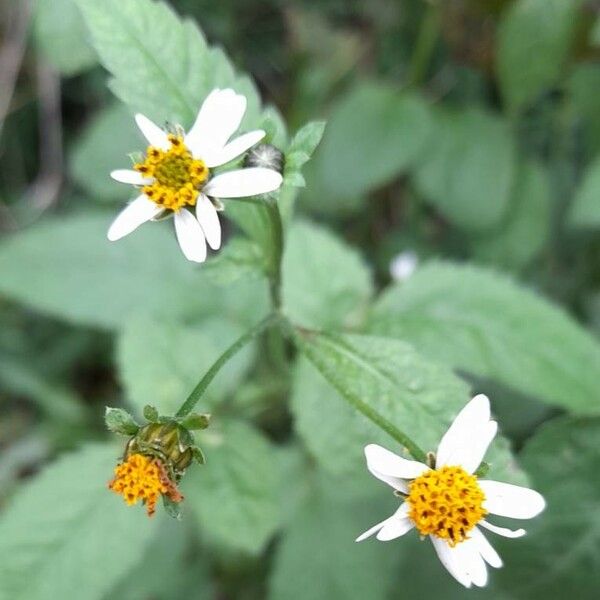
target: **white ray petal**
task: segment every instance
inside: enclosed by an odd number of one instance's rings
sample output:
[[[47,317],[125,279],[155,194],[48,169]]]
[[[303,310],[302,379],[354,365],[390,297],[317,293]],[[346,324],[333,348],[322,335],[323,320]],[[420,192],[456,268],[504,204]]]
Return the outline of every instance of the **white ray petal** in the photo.
[[[242,198],[271,192],[277,190],[280,186],[283,179],[280,173],[270,169],[259,167],[254,167],[225,172],[216,176],[205,186],[204,191],[207,195],[222,198]]]
[[[377,538],[383,541],[387,541],[403,535],[415,526],[407,517],[407,509],[406,504],[403,504],[392,516],[377,524],[366,531],[357,538],[355,542],[360,542],[364,540],[387,527],[387,532],[383,537],[377,536]],[[385,535],[390,535],[395,531],[400,532],[393,537],[385,537]]]
[[[486,585],[488,578],[487,567],[476,543],[471,538],[457,544],[453,549],[458,555],[458,560],[465,564],[468,575],[474,585],[482,588]]]
[[[414,524],[411,519],[406,517],[402,518],[395,518],[389,521],[384,525],[376,536],[379,541],[390,541],[402,536],[414,528]]]
[[[200,194],[196,206],[196,217],[201,226],[209,246],[214,250],[220,249],[221,241],[221,227],[217,211],[208,197],[204,194]]]
[[[110,174],[111,178],[118,182],[127,184],[136,185],[148,185],[153,182],[153,178],[146,178],[140,173],[134,170],[126,169],[121,169],[117,170],[113,170]]]
[[[467,565],[460,562],[457,559],[456,553],[452,552],[453,549],[443,540],[434,536],[430,536],[433,545],[438,557],[443,565],[454,578],[466,588],[470,588],[472,583],[471,579],[467,571]]]
[[[518,538],[524,536],[527,532],[522,528],[515,530],[511,530],[511,529],[494,525],[485,520],[483,520],[478,523],[478,525],[492,532],[504,537],[511,538]]]
[[[162,211],[163,209],[143,195],[141,195],[125,207],[114,220],[109,228],[107,236],[110,241],[116,241],[124,237],[132,232],[142,224],[150,220]]]
[[[478,527],[474,527],[469,534],[477,546],[482,557],[489,565],[495,568],[499,568],[502,567],[503,563],[499,555]]]
[[[463,461],[471,464],[474,460],[476,452],[480,452],[483,445],[482,438],[486,439],[489,434],[490,407],[488,398],[481,394],[472,399],[459,413],[443,437],[438,447],[436,462],[437,469],[444,465],[457,466],[463,466]],[[481,457],[476,465],[481,462]]]
[[[407,480],[416,478],[429,469],[425,464],[417,461],[405,459],[386,449],[376,444],[370,444],[365,447],[364,451],[369,471],[377,477],[380,475]]]
[[[545,507],[545,501],[542,495],[531,489],[502,482],[487,480],[479,480],[479,484],[486,497],[484,507],[490,512],[497,515],[520,519],[527,519],[532,518],[539,514]]]
[[[186,258],[191,261],[201,263],[205,261],[207,253],[205,237],[201,227],[196,218],[187,209],[181,209],[174,215],[175,227],[178,241],[181,249]]]
[[[140,130],[147,140],[150,145],[164,150],[168,150],[170,146],[168,139],[167,133],[152,121],[142,114],[135,114],[135,120]]]
[[[261,140],[267,134],[262,130],[256,130],[242,135],[229,142],[221,149],[208,154],[204,156],[199,156],[205,163],[207,167],[211,168],[223,165],[234,159],[242,154]]]
[[[220,151],[225,145],[231,136],[239,127],[246,109],[246,98],[231,89],[214,89],[202,104],[195,122],[185,138],[185,144],[195,156],[202,158]]]

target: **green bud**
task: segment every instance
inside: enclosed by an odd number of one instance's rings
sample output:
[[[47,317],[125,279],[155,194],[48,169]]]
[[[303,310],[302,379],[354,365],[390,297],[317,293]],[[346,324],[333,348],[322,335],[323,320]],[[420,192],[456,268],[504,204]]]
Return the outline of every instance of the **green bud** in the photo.
[[[207,428],[210,423],[211,415],[207,414],[191,413],[183,419],[181,424],[186,428],[190,430],[202,430]]]
[[[143,410],[143,414],[145,419],[150,422],[157,422],[159,419],[159,414],[157,410],[154,406],[150,405],[146,405]]]
[[[119,408],[106,407],[105,414],[105,423],[107,427],[111,432],[123,435],[133,435],[137,434],[139,430],[139,426],[131,415],[123,409]]]
[[[141,428],[128,444],[126,452],[126,458],[132,454],[138,453],[155,456],[167,464],[175,473],[182,473],[189,465],[193,458],[192,439],[189,433],[175,423],[171,422],[166,424],[160,423],[151,423]]]

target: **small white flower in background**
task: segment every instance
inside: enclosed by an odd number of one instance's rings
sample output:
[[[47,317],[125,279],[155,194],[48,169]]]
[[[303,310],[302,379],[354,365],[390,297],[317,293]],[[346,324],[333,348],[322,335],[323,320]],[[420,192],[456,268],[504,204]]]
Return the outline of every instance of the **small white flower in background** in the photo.
[[[214,251],[221,245],[221,228],[217,212],[218,199],[241,198],[277,191],[282,182],[282,174],[269,168],[253,167],[233,170],[211,176],[211,169],[225,164],[240,156],[266,136],[263,130],[251,131],[229,141],[241,122],[246,109],[246,98],[230,89],[214,89],[202,104],[195,122],[189,132],[168,133],[141,114],[135,116],[136,123],[150,144],[143,162],[136,164],[133,170],[116,170],[111,173],[112,179],[139,187],[140,193],[117,217],[109,228],[108,240],[115,241],[129,234],[142,224],[169,211],[173,213],[176,233],[182,251],[188,260],[202,263],[207,255],[206,242]]]
[[[395,281],[405,281],[411,276],[418,266],[419,260],[418,256],[414,251],[408,250],[396,255],[392,260],[389,268],[391,277]]]
[[[505,537],[514,538],[525,535],[524,529],[512,530],[489,523],[485,517],[490,514],[519,519],[529,519],[539,514],[545,507],[544,498],[534,490],[501,482],[479,479],[474,475],[497,431],[497,423],[490,420],[490,407],[488,397],[479,394],[462,409],[440,442],[433,468],[417,461],[405,459],[377,445],[367,445],[365,451],[368,469],[377,478],[391,486],[406,500],[393,515],[362,534],[356,541],[361,541],[375,534],[380,541],[393,540],[416,528],[422,537],[429,536],[441,562],[454,578],[467,588],[473,584],[482,587],[487,583],[487,564],[496,568],[502,567],[502,560],[482,532],[482,528]]]

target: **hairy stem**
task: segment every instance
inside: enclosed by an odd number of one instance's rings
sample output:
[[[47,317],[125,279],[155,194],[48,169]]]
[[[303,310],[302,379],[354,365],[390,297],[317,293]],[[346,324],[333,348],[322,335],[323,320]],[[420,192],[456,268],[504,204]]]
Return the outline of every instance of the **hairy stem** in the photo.
[[[227,349],[220,356],[200,380],[176,414],[177,417],[183,417],[190,413],[201,398],[212,381],[222,368],[235,354],[278,320],[280,318],[275,314],[271,314],[248,331],[237,340]]]
[[[280,212],[275,198],[268,197],[265,203],[269,216],[271,228],[272,242],[271,253],[268,268],[268,273],[273,311],[280,312],[282,302],[281,293],[281,264],[283,253],[283,227]]]

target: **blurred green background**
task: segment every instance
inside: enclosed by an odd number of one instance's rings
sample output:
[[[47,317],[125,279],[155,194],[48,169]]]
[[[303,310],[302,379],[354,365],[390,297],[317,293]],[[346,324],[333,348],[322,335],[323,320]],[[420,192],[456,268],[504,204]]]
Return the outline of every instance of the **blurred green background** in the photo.
[[[563,598],[573,589],[578,598],[596,598],[600,592],[600,480],[596,469],[600,452],[598,335],[600,320],[600,4],[593,0],[373,0],[365,1],[170,0],[172,8],[198,23],[210,43],[223,47],[237,68],[253,76],[263,99],[280,111],[291,133],[314,118],[328,121],[323,141],[304,170],[306,185],[298,194],[284,265],[284,292],[289,313],[301,324],[395,335],[394,326],[381,317],[395,297],[384,297],[372,312],[368,305],[380,290],[402,278],[396,257],[408,251],[422,263],[438,259],[474,266],[427,272],[433,282],[456,284],[465,296],[452,308],[445,307],[443,285],[428,332],[418,333],[411,318],[396,327],[424,354],[459,369],[475,387],[489,392],[503,428],[534,483],[553,490],[562,509],[535,541],[500,545],[507,565],[486,591],[466,592],[447,577],[429,549],[415,540],[348,548],[357,534],[384,517],[394,500],[362,473],[361,445],[337,440],[353,415],[329,414],[327,399],[336,394],[276,335],[240,354],[210,389],[206,407],[228,423],[203,439],[208,457],[222,434],[236,443],[212,454],[218,469],[190,473],[186,527],[159,517],[149,530],[142,509],[128,509],[87,482],[88,504],[98,512],[96,526],[34,541],[57,558],[51,569],[72,581],[68,598],[167,600],[186,598],[294,600],[465,597],[469,592],[496,599]],[[11,555],[10,536],[21,527],[59,532],[73,527],[67,500],[81,482],[73,473],[86,464],[103,487],[120,449],[107,446],[102,417],[105,404],[139,408],[150,401],[175,410],[202,373],[228,344],[266,312],[265,282],[252,274],[252,248],[242,237],[244,214],[223,219],[229,241],[222,252],[197,271],[184,262],[168,227],[153,227],[109,248],[104,231],[129,194],[107,176],[143,146],[128,109],[113,96],[74,0],[2,1],[0,12],[0,511],[11,506],[25,481],[36,480],[22,507],[1,529],[0,563]],[[85,539],[114,561],[95,573],[93,557],[73,574],[68,565]],[[581,325],[570,339],[564,315],[524,294],[513,296],[511,279],[557,304]],[[53,598],[58,587],[5,588],[0,582],[0,600]],[[548,320],[548,343],[531,359],[528,334],[537,318]],[[473,319],[461,334],[435,323],[454,309],[456,321]],[[490,336],[473,342],[465,356],[448,339],[479,335],[479,327]],[[381,434],[361,420],[355,438],[367,441]],[[45,465],[64,455],[55,472],[37,477]],[[234,498],[245,494],[251,503],[240,510]],[[111,526],[122,536],[100,541]],[[556,462],[536,481],[534,470]],[[354,489],[360,484],[371,493],[366,499]],[[68,454],[85,443],[88,454]],[[34,501],[47,495],[42,514]],[[555,544],[555,556],[538,556]],[[493,322],[504,314],[503,328]]]

